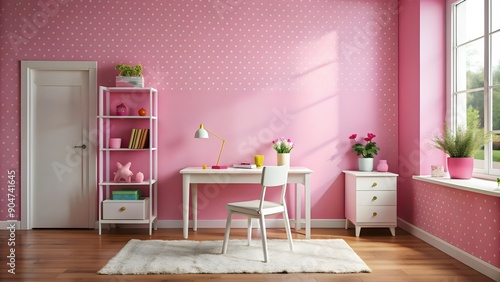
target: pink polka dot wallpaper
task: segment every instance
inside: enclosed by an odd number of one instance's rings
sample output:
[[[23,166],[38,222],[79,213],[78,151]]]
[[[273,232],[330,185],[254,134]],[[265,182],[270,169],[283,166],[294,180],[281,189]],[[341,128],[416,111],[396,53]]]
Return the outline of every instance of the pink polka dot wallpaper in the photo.
[[[414,222],[412,223],[425,231],[445,240],[449,243],[474,256],[493,265],[500,266],[500,211],[499,198],[441,186],[414,180],[414,193],[413,214]]]
[[[426,231],[440,238],[446,238],[447,242],[480,259],[494,265],[500,265],[500,207],[498,198],[440,186],[428,183],[418,181],[414,181],[414,197],[416,201],[413,205],[413,211],[415,220],[413,224]]]
[[[159,211],[159,219],[180,219],[180,178],[178,171],[186,166],[196,166],[213,163],[219,144],[216,139],[201,143],[191,137],[200,123],[228,140],[221,162],[227,165],[252,160],[255,153],[264,154],[266,164],[276,164],[276,154],[271,147],[271,140],[283,136],[294,139],[295,145],[291,165],[306,166],[314,170],[313,218],[343,218],[343,185],[332,180],[342,175],[340,170],[356,167],[356,157],[350,150],[350,134],[357,133],[361,136],[369,132],[375,133],[382,150],[377,158],[386,159],[394,171],[397,163],[397,41],[398,35],[397,14],[387,1],[284,1],[204,1],[194,0],[110,1],[28,0],[24,1],[1,1],[0,67],[7,76],[1,76],[2,136],[2,169],[20,170],[20,60],[80,60],[98,61],[98,85],[113,86],[117,72],[113,67],[120,63],[143,64],[145,85],[159,89],[159,121],[160,195],[164,202]],[[224,218],[224,197],[211,199],[201,218]],[[0,217],[5,217],[4,199],[0,196]]]

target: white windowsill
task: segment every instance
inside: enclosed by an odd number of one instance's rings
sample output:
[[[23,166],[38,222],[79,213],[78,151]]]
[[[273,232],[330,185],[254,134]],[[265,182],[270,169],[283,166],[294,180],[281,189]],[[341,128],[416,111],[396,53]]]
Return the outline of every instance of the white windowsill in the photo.
[[[433,177],[426,175],[428,176],[413,176],[412,178],[416,180],[422,181],[458,189],[476,193],[483,194],[496,197],[500,197],[500,191],[493,191],[498,188],[496,181],[492,181],[481,179],[474,178],[466,180],[462,179],[451,179],[448,177]]]

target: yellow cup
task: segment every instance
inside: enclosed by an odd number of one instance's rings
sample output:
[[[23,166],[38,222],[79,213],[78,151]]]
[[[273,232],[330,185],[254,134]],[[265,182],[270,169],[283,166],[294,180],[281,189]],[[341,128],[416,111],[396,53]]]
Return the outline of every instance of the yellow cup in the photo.
[[[264,155],[255,155],[254,158],[255,163],[257,167],[262,167],[264,163]]]

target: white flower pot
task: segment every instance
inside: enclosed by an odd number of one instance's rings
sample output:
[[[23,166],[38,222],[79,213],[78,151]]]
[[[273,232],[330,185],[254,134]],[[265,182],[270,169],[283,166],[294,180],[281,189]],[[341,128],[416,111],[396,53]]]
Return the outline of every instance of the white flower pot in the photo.
[[[278,153],[277,156],[277,165],[280,166],[285,166],[290,167],[290,153]]]
[[[373,171],[373,163],[374,159],[372,158],[358,158],[358,167],[359,171]]]

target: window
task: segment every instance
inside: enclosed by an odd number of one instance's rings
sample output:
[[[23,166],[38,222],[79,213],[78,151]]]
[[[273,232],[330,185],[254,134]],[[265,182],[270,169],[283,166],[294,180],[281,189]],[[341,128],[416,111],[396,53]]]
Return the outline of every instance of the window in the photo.
[[[451,124],[455,127],[466,122],[467,112],[473,110],[480,115],[481,125],[486,130],[491,130],[496,134],[500,134],[500,0],[463,0],[461,1],[453,1],[451,7],[451,76],[450,88]],[[475,155],[475,173],[490,175],[500,175],[500,142],[495,142],[487,145]]]

